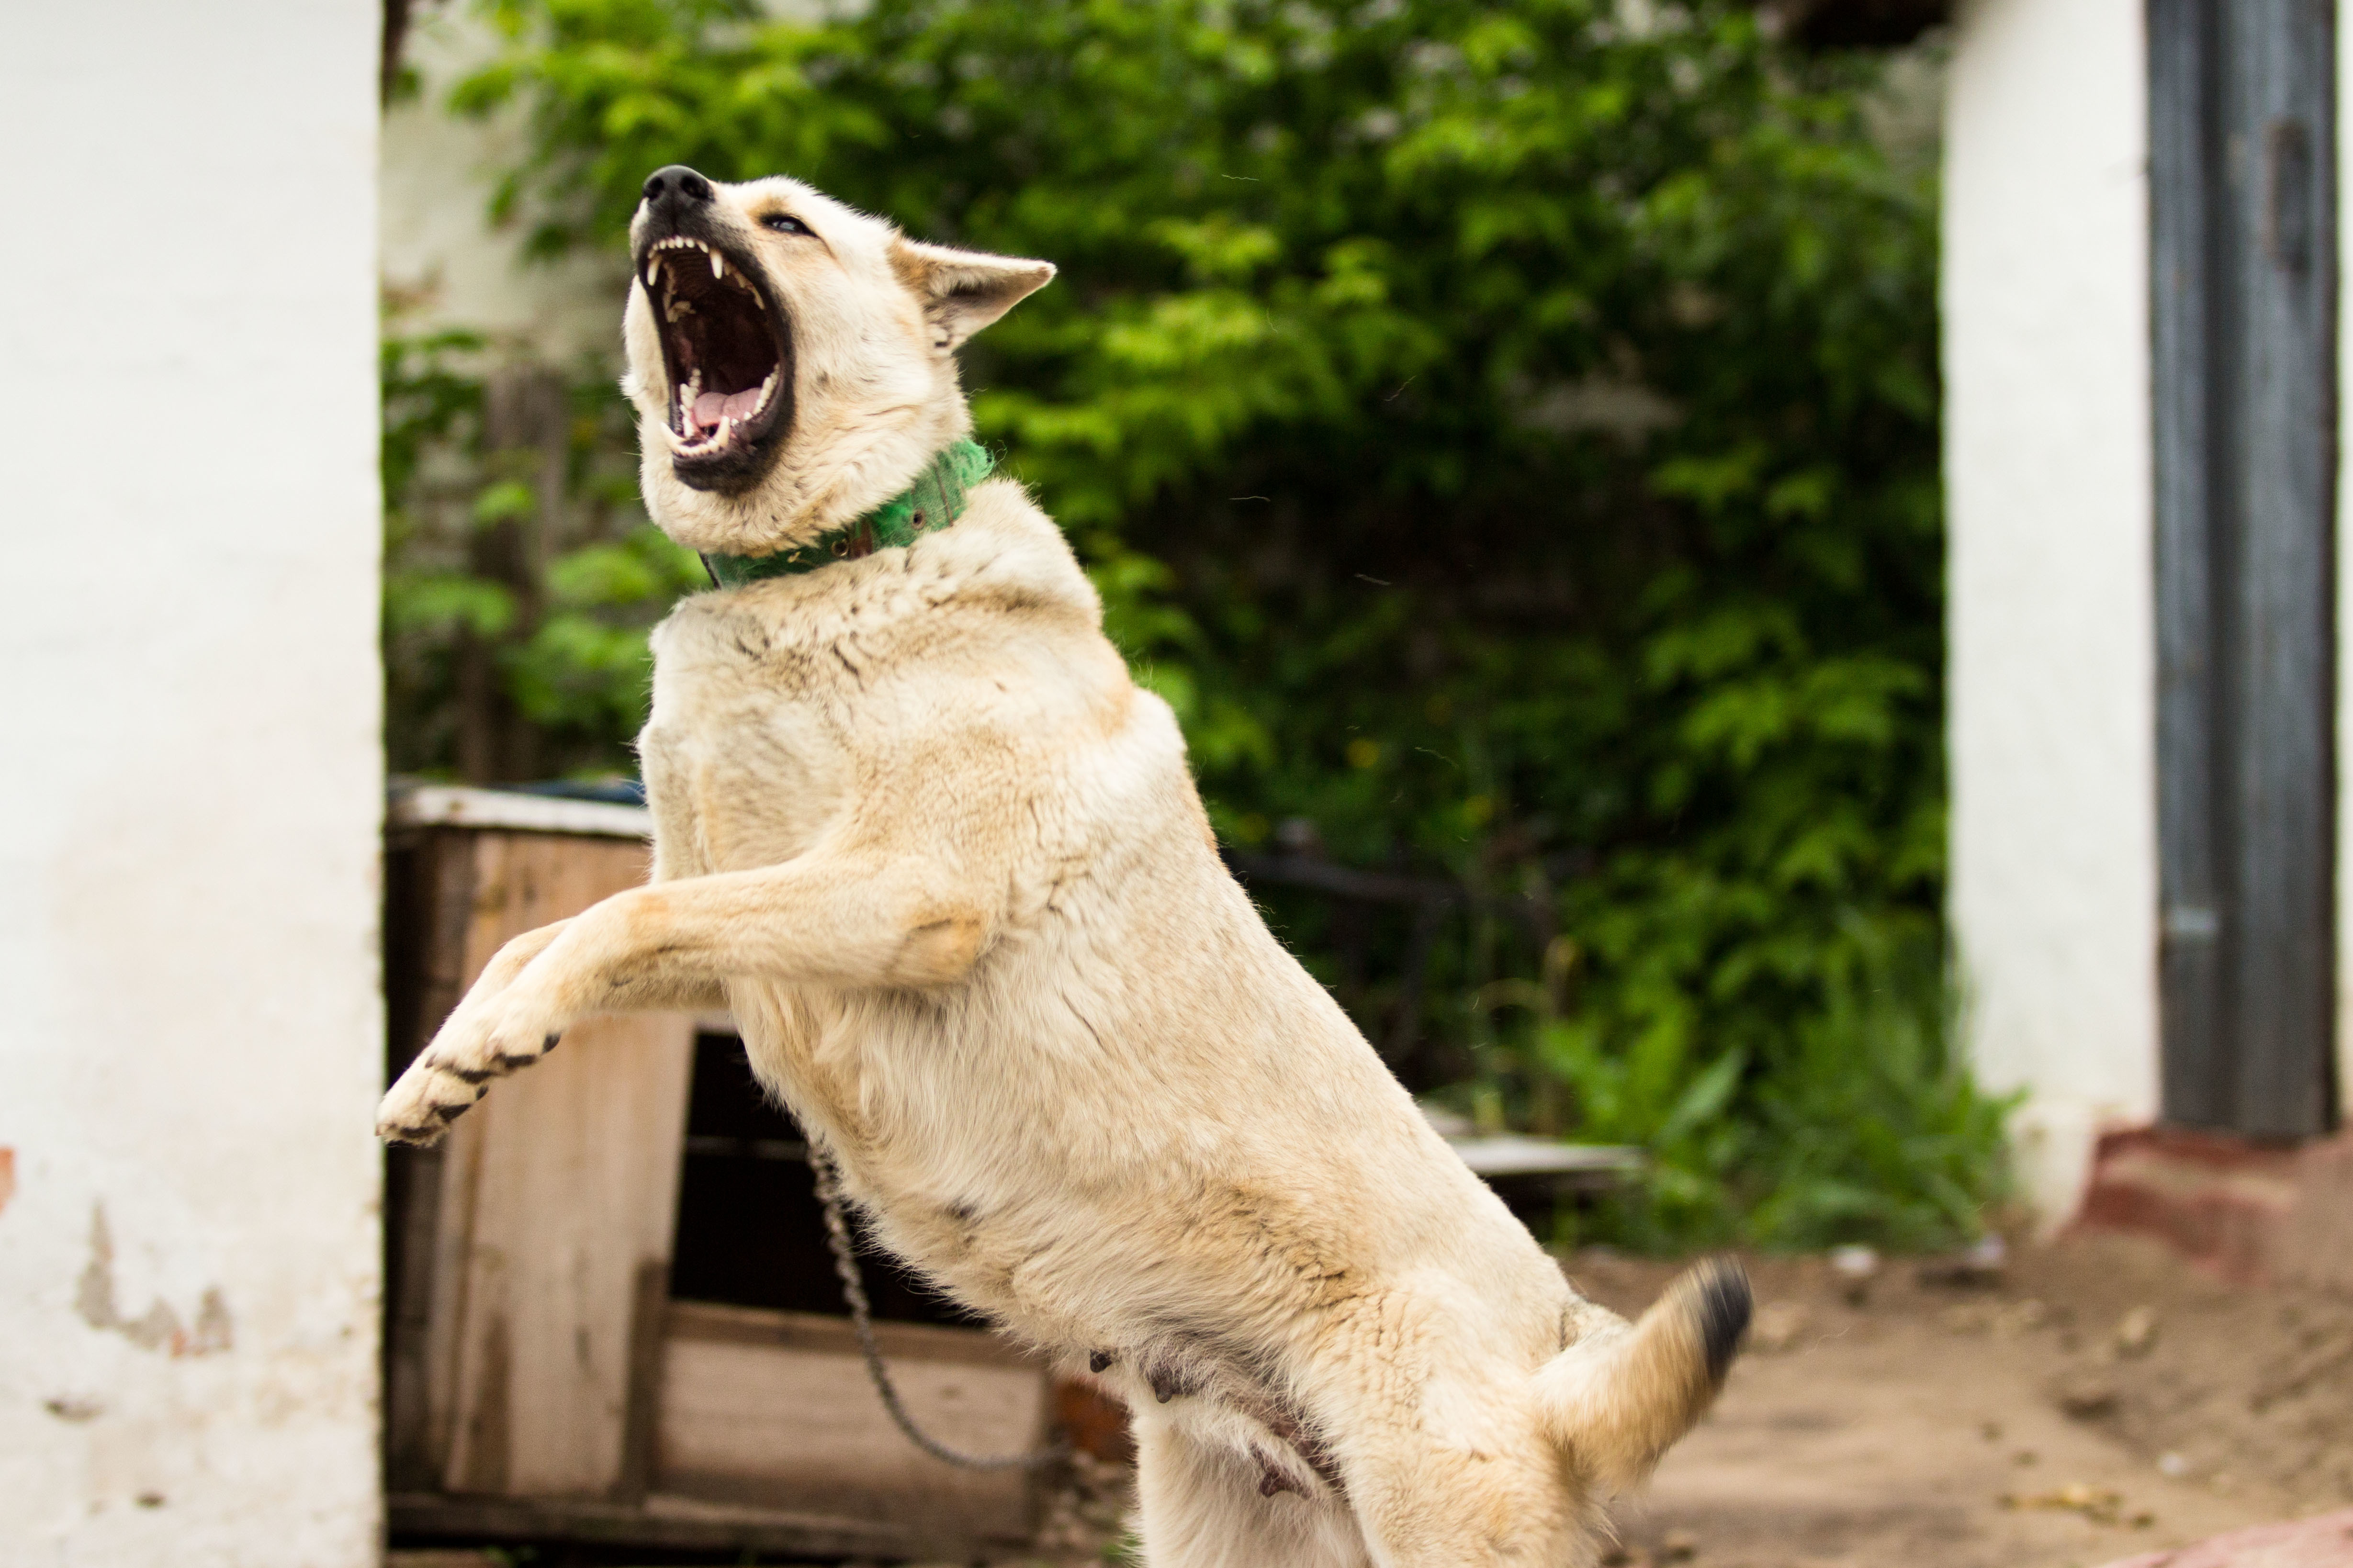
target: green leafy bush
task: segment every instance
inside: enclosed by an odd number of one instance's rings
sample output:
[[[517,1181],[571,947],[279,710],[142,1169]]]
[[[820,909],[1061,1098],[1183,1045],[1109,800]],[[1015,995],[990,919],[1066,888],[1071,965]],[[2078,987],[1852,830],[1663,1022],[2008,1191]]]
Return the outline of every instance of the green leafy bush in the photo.
[[[565,379],[495,363],[479,335],[459,331],[385,338],[381,358],[385,426],[383,468],[387,500],[385,639],[388,679],[387,744],[394,771],[507,783],[565,773],[612,773],[630,767],[625,742],[642,723],[650,667],[646,631],[680,593],[705,582],[700,562],[649,524],[637,498],[630,419],[602,374]],[[502,422],[490,416],[498,402],[522,405]]]
[[[1236,850],[1307,847],[1356,868],[1451,878],[1470,891],[1447,928],[1268,889],[1271,916],[1378,1039],[1424,1042],[1397,1063],[1417,1088],[1449,1088],[1488,1120],[1643,1142],[1655,1175],[1600,1217],[1615,1235],[1662,1246],[1704,1238],[1926,1244],[1967,1230],[1999,1181],[1999,1113],[1947,1058],[1942,963],[1941,595],[1932,187],[1869,133],[1870,68],[1795,57],[1762,36],[1750,8],[1704,0],[1626,9],[1591,0],[880,0],[854,16],[805,26],[733,0],[507,0],[491,7],[509,47],[456,95],[462,110],[521,109],[532,134],[499,199],[543,252],[617,245],[647,170],[680,161],[727,180],[786,170],[930,237],[1056,260],[1062,278],[967,351],[976,419],[1079,543],[1139,675],[1177,708],[1215,823]],[[496,632],[497,605],[418,582],[417,611]],[[1493,981],[1533,973],[1565,952],[1544,1005],[1492,1013]]]

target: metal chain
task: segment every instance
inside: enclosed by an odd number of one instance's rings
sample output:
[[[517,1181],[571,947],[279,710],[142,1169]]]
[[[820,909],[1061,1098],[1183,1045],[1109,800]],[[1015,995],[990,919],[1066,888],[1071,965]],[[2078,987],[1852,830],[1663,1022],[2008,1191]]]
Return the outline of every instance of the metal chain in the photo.
[[[874,1337],[871,1309],[847,1224],[837,1167],[831,1156],[812,1140],[807,1143],[807,1159],[816,1177],[816,1193],[821,1203],[836,1268],[849,1307],[852,1326],[871,1381],[886,1410],[903,1435],[921,1450],[950,1465],[971,1469],[989,1471],[1043,1468],[1069,1458],[1070,1448],[1060,1445],[1010,1457],[979,1457],[963,1454],[936,1441],[917,1426],[902,1405]]]

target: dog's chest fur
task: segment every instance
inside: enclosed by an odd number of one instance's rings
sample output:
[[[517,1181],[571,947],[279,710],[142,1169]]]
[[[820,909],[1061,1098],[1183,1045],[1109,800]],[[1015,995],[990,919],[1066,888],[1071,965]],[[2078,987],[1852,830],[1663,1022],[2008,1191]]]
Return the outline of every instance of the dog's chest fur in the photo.
[[[1176,735],[1132,689],[1118,657],[1095,629],[1095,595],[1052,528],[1010,484],[993,484],[976,493],[971,515],[955,529],[860,562],[688,599],[657,632],[653,711],[639,743],[657,823],[658,879],[771,866],[805,852],[823,832],[848,828],[889,837],[892,821],[942,806],[943,788],[1018,777],[1029,795],[1068,796],[1088,744],[1164,752]],[[1029,826],[1041,848],[1062,824],[1039,817]]]
[[[994,944],[967,981],[936,992],[874,993],[738,982],[730,994],[756,1071],[839,1156],[848,1180],[895,1247],[978,1307],[1041,1339],[1074,1331],[1026,1304],[1010,1258],[1039,1246],[1038,1225],[1018,1211],[1043,1173],[1088,1158],[1082,1100],[1060,1075],[1130,1010],[1118,963],[1097,945],[1126,952],[1131,866],[1214,855],[1184,772],[1181,739],[1165,705],[1135,689],[1099,627],[1099,604],[1057,531],[1008,483],[980,487],[962,521],[908,550],[687,601],[656,634],[655,703],[639,745],[658,830],[655,880],[778,865],[834,834],[874,838],[887,854],[932,855],[943,840],[979,843],[1011,869]],[[1097,1059],[1085,1069],[1101,1079],[1119,1068]]]

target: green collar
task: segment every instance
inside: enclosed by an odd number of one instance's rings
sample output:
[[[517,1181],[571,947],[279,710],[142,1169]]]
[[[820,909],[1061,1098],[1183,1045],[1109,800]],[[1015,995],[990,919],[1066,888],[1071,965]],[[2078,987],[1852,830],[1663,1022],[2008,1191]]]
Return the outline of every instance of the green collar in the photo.
[[[715,587],[732,588],[762,579],[808,573],[840,561],[912,543],[921,534],[948,527],[965,511],[968,489],[989,476],[995,461],[984,448],[968,440],[957,440],[934,456],[909,489],[869,512],[801,547],[758,556],[704,554],[702,558]]]

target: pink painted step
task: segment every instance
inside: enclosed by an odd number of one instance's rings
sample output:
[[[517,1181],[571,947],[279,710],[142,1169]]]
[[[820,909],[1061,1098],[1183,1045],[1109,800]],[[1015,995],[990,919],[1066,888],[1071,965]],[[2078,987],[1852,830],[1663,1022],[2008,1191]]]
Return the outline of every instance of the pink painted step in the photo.
[[[2260,1526],[2222,1535],[2184,1547],[2137,1556],[2108,1564],[2105,1568],[2353,1568],[2353,1509],[2297,1521]]]

